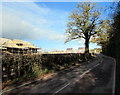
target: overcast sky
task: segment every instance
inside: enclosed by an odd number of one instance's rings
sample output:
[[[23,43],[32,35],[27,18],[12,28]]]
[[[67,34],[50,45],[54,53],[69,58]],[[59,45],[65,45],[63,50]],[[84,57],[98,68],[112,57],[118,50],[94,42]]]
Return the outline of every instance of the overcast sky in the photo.
[[[73,11],[73,10],[77,4],[75,1],[74,3],[66,2],[26,2],[27,3],[21,2],[4,2],[2,8],[2,13],[0,16],[2,16],[2,25],[0,25],[0,28],[2,28],[2,37],[10,39],[19,39],[23,40],[28,41],[34,44],[35,46],[43,48],[43,50],[48,50],[46,51],[55,50],[66,50],[66,48],[73,48],[84,47],[84,40],[82,39],[78,41],[79,40],[72,41],[66,44],[64,44],[65,38],[66,40],[65,30],[67,29],[66,25],[68,21],[68,17],[71,11]],[[106,7],[109,4],[107,3],[98,3],[98,6]],[[95,44],[90,44],[90,48],[94,48],[99,47]],[[104,14],[103,18],[105,16]]]

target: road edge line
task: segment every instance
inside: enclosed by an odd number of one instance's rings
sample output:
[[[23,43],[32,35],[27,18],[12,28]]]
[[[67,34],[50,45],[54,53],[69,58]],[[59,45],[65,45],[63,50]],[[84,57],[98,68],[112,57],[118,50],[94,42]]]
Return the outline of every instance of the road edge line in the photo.
[[[2,92],[0,94],[2,94],[13,90],[19,88],[23,86],[28,85],[34,82],[36,82],[42,80],[42,78],[38,79],[31,81],[28,82],[18,86],[7,90],[2,90]],[[55,76],[59,73],[55,73],[54,75],[51,76]],[[70,68],[66,68],[68,69],[64,69],[67,70],[72,69]],[[77,67],[78,66],[74,66],[73,68]],[[87,62],[82,62],[85,63]],[[59,71],[62,72],[64,71]],[[80,66],[80,65],[79,64],[79,66]],[[46,77],[47,77],[47,76],[46,75]],[[44,76],[44,78],[45,78],[45,77]]]
[[[80,79],[82,79],[83,78],[85,74],[89,73],[90,71],[94,69],[102,63],[103,62],[101,62],[97,64],[91,68],[87,70],[80,75]],[[70,82],[64,86],[59,89],[60,90],[55,91],[53,95],[56,94],[65,88],[69,85],[71,85],[69,84],[73,81]]]

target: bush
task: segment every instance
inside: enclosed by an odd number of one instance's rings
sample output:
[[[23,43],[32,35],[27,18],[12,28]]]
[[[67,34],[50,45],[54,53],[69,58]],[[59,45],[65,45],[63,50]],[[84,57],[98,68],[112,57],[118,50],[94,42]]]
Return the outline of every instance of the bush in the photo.
[[[2,79],[3,77],[2,81],[5,82],[9,80],[13,80],[17,78],[20,79],[18,78],[25,77],[31,77],[29,76],[34,75],[34,77],[35,77],[42,74],[43,73],[49,73],[51,71],[58,71],[62,69],[60,68],[67,68],[69,66],[81,63],[83,61],[85,61],[85,57],[84,54],[50,54],[34,55],[23,55],[13,54],[11,55],[3,54],[2,59],[2,69],[3,73],[2,74]]]

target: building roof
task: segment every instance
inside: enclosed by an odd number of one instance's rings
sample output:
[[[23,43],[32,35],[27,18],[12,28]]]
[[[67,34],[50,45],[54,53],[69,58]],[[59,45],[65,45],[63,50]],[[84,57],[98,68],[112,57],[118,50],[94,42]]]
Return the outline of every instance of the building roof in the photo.
[[[84,47],[79,47],[78,50],[85,49]]]
[[[4,38],[0,38],[1,41],[0,42],[1,46],[4,47],[17,48],[25,49],[32,48],[36,48],[37,50],[37,47],[36,47],[32,44],[26,41],[14,39],[12,40]]]
[[[72,48],[67,48],[67,51],[72,50],[74,49]]]

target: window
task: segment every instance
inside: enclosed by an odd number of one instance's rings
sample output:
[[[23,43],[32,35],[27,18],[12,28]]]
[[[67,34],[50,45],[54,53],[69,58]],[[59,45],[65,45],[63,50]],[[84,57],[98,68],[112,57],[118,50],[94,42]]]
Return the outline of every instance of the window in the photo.
[[[22,46],[24,45],[22,43],[19,43],[15,45]]]

